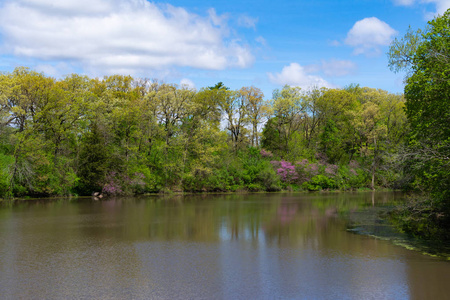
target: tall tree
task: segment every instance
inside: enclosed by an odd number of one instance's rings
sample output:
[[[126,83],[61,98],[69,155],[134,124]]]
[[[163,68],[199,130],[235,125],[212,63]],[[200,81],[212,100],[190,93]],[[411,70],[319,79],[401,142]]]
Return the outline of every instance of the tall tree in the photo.
[[[269,111],[269,108],[266,104],[263,99],[264,95],[261,90],[252,86],[253,87],[244,87],[240,89],[239,93],[244,99],[246,103],[248,118],[251,125],[251,136],[250,138],[252,147],[258,147],[259,143],[259,139],[258,126],[263,122]]]
[[[306,104],[304,100],[304,95],[299,87],[284,86],[282,90],[275,90],[273,94],[272,107],[273,105],[273,113],[276,118],[277,123],[276,126],[283,149],[285,152],[289,151],[289,142],[294,134],[301,126],[307,115],[306,112]]]
[[[450,86],[450,9],[443,14],[428,22],[428,26],[421,34],[420,30],[414,34],[408,32],[401,42],[394,42],[390,49],[390,64],[397,70],[406,69],[410,71],[405,85],[406,113],[411,126],[410,145],[408,155],[411,159],[407,162],[414,171],[416,185],[431,193],[430,206],[425,209],[421,208],[419,211],[432,211],[424,218],[427,222],[431,220],[443,228],[447,228],[450,224]],[[445,237],[450,238],[449,234],[447,229]],[[401,49],[409,49],[402,53]]]
[[[241,148],[245,145],[245,138],[246,126],[248,123],[248,109],[246,100],[245,96],[238,91],[228,91],[227,89],[220,105],[221,110],[227,123],[226,127],[229,132],[232,145],[234,152]]]

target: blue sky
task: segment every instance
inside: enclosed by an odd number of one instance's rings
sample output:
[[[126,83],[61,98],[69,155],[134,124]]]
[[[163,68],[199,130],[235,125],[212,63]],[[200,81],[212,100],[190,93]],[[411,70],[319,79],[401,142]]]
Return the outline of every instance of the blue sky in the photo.
[[[161,80],[168,83],[187,84],[198,89],[221,81],[232,89],[253,85],[261,89],[269,100],[273,90],[287,84],[304,88],[313,86],[342,87],[353,83],[398,93],[403,91],[403,74],[392,73],[387,66],[388,61],[386,53],[392,38],[404,36],[409,24],[413,28],[424,28],[428,20],[450,8],[450,0],[366,0],[270,1],[266,0],[228,1],[173,0],[166,2],[152,2],[143,0],[0,0],[0,71],[11,71],[18,66],[25,66],[58,78],[73,73],[85,74],[95,78],[116,73]]]

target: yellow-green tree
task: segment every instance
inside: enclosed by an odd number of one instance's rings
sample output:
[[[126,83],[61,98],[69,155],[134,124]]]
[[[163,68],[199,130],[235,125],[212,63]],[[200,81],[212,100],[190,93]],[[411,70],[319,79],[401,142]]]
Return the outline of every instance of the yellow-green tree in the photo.
[[[246,127],[249,123],[248,114],[248,109],[245,95],[238,91],[231,91],[227,90],[223,92],[225,94],[220,104],[220,108],[226,122],[226,128],[229,132],[232,148],[236,151],[246,145]]]
[[[251,134],[250,138],[252,147],[259,147],[259,135],[258,128],[261,123],[264,122],[270,111],[270,109],[267,104],[263,99],[264,95],[261,90],[255,87],[251,86],[252,87],[244,87],[239,90],[239,93],[246,103],[247,113],[248,119],[251,126]]]
[[[273,116],[277,119],[272,123],[275,127],[281,144],[279,149],[283,152],[289,152],[289,143],[292,137],[301,127],[306,118],[306,104],[304,100],[304,95],[299,87],[284,86],[282,90],[275,90],[273,94],[272,104]]]

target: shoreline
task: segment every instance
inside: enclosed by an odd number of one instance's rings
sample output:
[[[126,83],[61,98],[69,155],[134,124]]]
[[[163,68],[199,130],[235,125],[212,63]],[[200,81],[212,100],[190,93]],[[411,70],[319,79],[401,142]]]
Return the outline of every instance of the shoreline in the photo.
[[[391,189],[383,188],[374,190],[367,189],[351,190],[326,190],[312,191],[302,190],[294,191],[296,190],[266,191],[244,191],[246,190],[231,192],[186,192],[174,191],[167,193],[157,192],[159,193],[148,193],[128,195],[106,195],[97,200],[104,200],[117,198],[136,197],[155,197],[178,196],[205,195],[230,195],[263,194],[303,194],[317,194],[326,193],[330,194],[347,193],[362,193],[393,192],[403,192],[398,189]],[[67,199],[92,199],[97,198],[92,195],[90,196],[68,195],[70,196],[58,196],[26,197],[0,198],[0,202],[17,201],[29,201],[44,200]]]

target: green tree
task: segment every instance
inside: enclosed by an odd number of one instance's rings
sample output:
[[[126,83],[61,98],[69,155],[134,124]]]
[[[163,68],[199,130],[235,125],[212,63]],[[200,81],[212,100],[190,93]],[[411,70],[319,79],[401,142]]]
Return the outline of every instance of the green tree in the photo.
[[[221,110],[227,123],[226,128],[229,132],[232,146],[235,152],[246,145],[246,126],[249,122],[248,115],[248,109],[246,100],[245,95],[238,91],[228,91],[227,89],[220,105]]]
[[[390,49],[390,65],[396,70],[409,70],[405,88],[406,108],[407,117],[411,127],[410,146],[406,155],[408,165],[415,179],[415,186],[430,193],[429,200],[424,202],[426,207],[420,206],[416,209],[410,209],[409,216],[415,215],[422,219],[417,224],[430,221],[441,228],[448,228],[450,222],[450,105],[450,9],[443,14],[428,22],[427,28],[422,32],[411,33],[411,29],[400,42],[395,40]],[[413,231],[421,231],[420,225],[413,225],[410,221]],[[444,236],[450,238],[448,230],[444,231]],[[402,48],[407,50],[402,52]]]
[[[299,87],[284,86],[282,90],[275,90],[273,94],[272,105],[273,113],[276,119],[274,119],[276,128],[280,142],[280,149],[285,154],[289,152],[289,143],[295,132],[299,130],[306,117],[306,104],[304,100],[304,95]]]
[[[278,152],[281,150],[281,146],[280,133],[278,129],[278,121],[276,117],[273,117],[268,120],[264,126],[262,134],[261,144],[262,148],[266,149],[267,150]]]
[[[315,112],[316,125],[311,121],[310,139],[315,140],[319,135],[321,148],[317,149],[326,154],[331,163],[335,163],[340,161],[344,157],[348,159],[345,155],[351,156],[351,147],[348,146],[352,144],[351,134],[352,130],[351,123],[352,112],[356,111],[359,107],[355,95],[343,89],[321,89],[317,97],[310,97],[310,106]],[[308,145],[312,145],[309,141]]]
[[[53,79],[45,76],[44,74],[35,72],[23,67],[15,69],[11,74],[2,74],[0,80],[0,88],[2,95],[0,101],[0,111],[6,113],[8,117],[4,118],[3,125],[10,125],[15,127],[21,132],[25,130],[27,126],[32,124],[35,120],[36,115],[44,105],[48,103],[50,90],[54,83]]]
[[[247,111],[249,122],[251,126],[251,136],[250,138],[252,147],[258,147],[259,143],[259,137],[258,126],[262,123],[269,112],[269,108],[263,99],[264,95],[261,90],[252,86],[253,87],[245,87],[241,88],[239,92],[245,100],[247,104]]]

